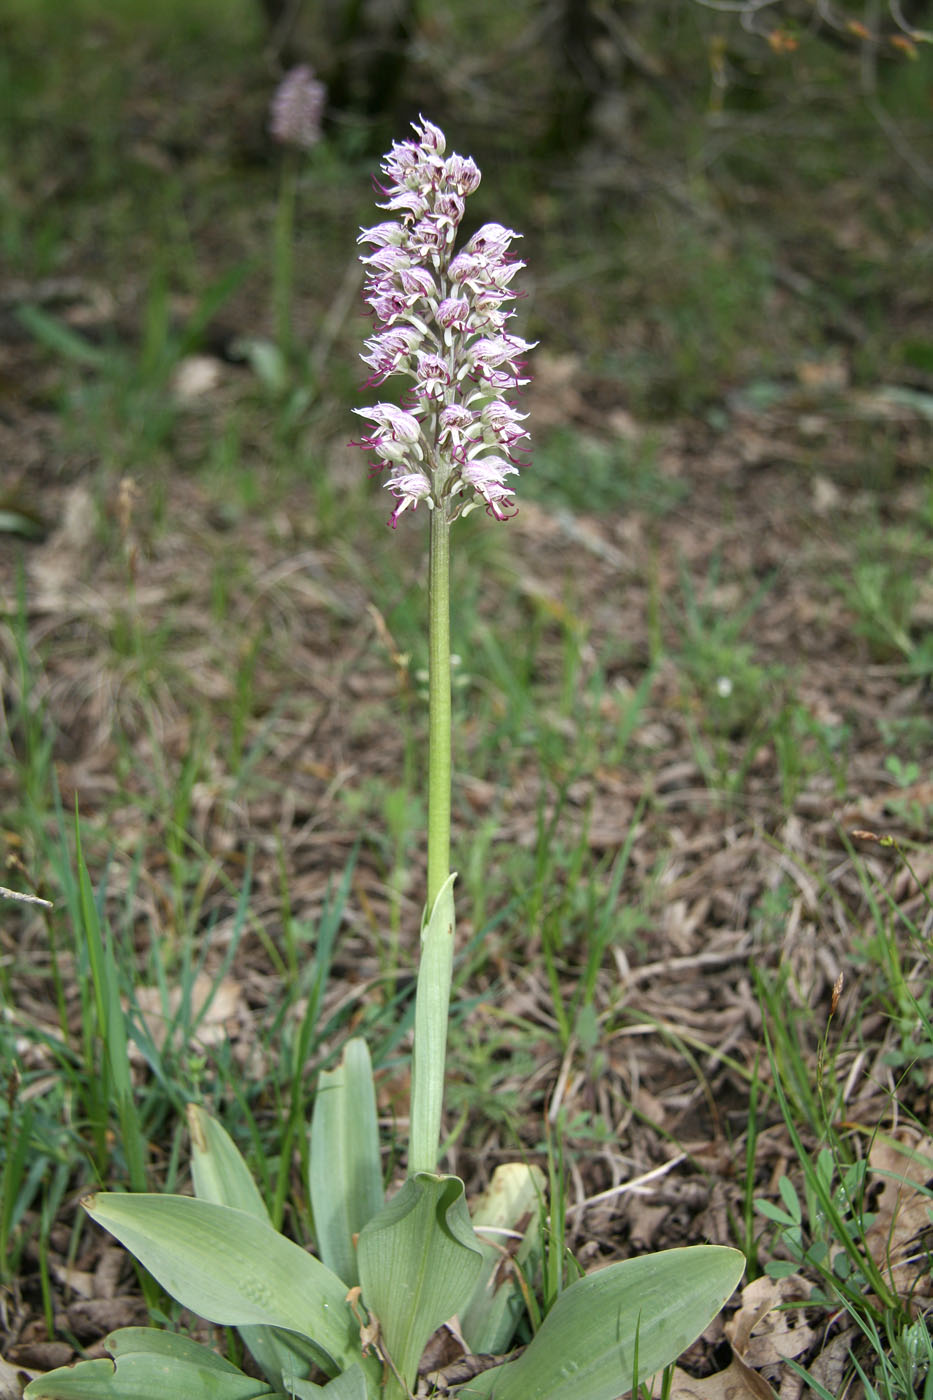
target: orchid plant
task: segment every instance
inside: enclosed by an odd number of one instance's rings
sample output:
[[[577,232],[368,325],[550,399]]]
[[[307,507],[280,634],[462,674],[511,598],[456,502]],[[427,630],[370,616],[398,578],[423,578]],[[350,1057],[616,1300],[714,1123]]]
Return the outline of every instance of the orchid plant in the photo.
[[[313,150],[321,140],[326,90],[309,66],[302,64],[290,70],[281,81],[272,99],[269,124],[269,133],[282,149],[282,156],[272,264],[273,302],[276,322],[278,358],[270,355],[270,348],[263,341],[248,341],[246,347],[256,369],[264,360],[270,362],[265,369],[266,380],[273,385],[279,377],[285,379],[284,366],[293,351],[292,310],[294,285],[293,266],[295,216],[299,187],[300,157]]]
[[[426,901],[416,992],[407,1176],[387,1201],[384,1194],[373,1073],[366,1043],[351,1039],[337,1068],[321,1073],[311,1127],[309,1187],[319,1258],[276,1232],[244,1161],[223,1127],[196,1104],[188,1108],[195,1196],[96,1193],[82,1202],[87,1213],[119,1239],[178,1302],[214,1324],[237,1328],[265,1380],[257,1380],[188,1336],[143,1328],[120,1329],[106,1340],[113,1360],[88,1360],[31,1381],[24,1400],[162,1400],[169,1394],[192,1400],[311,1400],[410,1400],[414,1395],[455,1393],[465,1400],[614,1400],[673,1361],[718,1312],[740,1278],[745,1259],[733,1248],[700,1245],[622,1261],[569,1284],[559,1295],[524,1349],[508,1355],[535,1280],[545,1206],[543,1174],[527,1163],[500,1166],[485,1196],[468,1211],[462,1181],[439,1170],[448,1015],[455,934],[450,847],[451,753],[449,594],[450,530],[457,519],[479,505],[500,522],[514,513],[513,486],[529,436],[514,403],[530,345],[510,330],[513,278],[523,265],[509,251],[518,234],[496,223],[485,224],[457,251],[458,231],[481,174],[472,159],[446,154],[444,133],[423,119],[410,140],[394,144],[383,165],[386,220],[362,232],[365,296],[377,323],[363,357],[375,386],[398,374],[411,381],[405,399],[357,410],[373,427],[361,444],[373,454],[394,502],[390,523],[424,503],[429,517],[429,810]],[[444,1325],[463,1343],[459,1367],[430,1379],[429,1342]]]

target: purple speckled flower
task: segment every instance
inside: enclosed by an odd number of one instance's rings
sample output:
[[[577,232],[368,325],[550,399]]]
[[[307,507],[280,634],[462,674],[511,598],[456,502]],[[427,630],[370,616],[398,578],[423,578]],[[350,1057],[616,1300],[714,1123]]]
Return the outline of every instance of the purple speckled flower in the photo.
[[[321,124],[326,98],[326,86],[315,78],[312,68],[308,65],[299,65],[288,72],[279,85],[271,102],[269,130],[276,141],[303,149],[311,149],[321,138]]]
[[[446,140],[440,129],[423,119],[413,125],[416,139],[394,144],[381,167],[387,183],[378,186],[385,199],[379,206],[397,217],[361,231],[359,242],[373,250],[360,255],[365,269],[364,298],[376,321],[361,358],[371,371],[368,384],[380,385],[391,375],[402,374],[412,381],[401,408],[386,402],[355,411],[375,426],[360,442],[389,473],[385,484],[397,502],[389,522],[395,526],[401,513],[424,499],[430,509],[443,509],[452,521],[479,504],[499,520],[514,512],[513,492],[506,479],[517,474],[528,436],[511,396],[527,383],[523,358],[533,346],[509,331],[512,277],[525,265],[508,251],[519,234],[494,222],[481,227],[458,254],[453,251],[467,198],[480,184],[480,171],[470,157],[445,156]]]

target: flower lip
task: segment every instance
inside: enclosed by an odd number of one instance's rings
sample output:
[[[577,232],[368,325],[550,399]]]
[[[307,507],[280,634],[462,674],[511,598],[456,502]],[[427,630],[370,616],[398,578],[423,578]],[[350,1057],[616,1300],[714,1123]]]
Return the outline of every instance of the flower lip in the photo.
[[[472,158],[453,154],[445,161],[444,170],[445,177],[461,195],[468,195],[476,191],[481,181],[481,173]]]
[[[465,247],[468,252],[488,255],[493,254],[500,256],[506,253],[513,239],[522,237],[522,235],[495,222],[482,225],[472,236]]]
[[[411,444],[417,443],[421,432],[421,425],[416,417],[393,404],[381,403],[367,408],[354,408],[352,412],[370,420],[383,429],[394,441]]]
[[[470,304],[468,298],[448,298],[439,301],[435,315],[437,322],[446,329],[464,329],[467,325],[470,312]]]
[[[400,246],[392,244],[386,244],[379,247],[376,252],[365,256],[361,256],[360,260],[365,267],[371,267],[382,273],[391,274],[411,266],[411,258],[409,253]]]
[[[371,243],[379,247],[390,246],[400,246],[405,241],[406,231],[402,224],[391,221],[384,221],[371,228],[367,229],[361,227],[356,243]]]
[[[385,487],[397,497],[398,503],[388,521],[394,530],[397,526],[398,520],[402,513],[410,507],[414,510],[422,499],[431,500],[432,485],[429,479],[422,473],[406,473],[395,476],[385,483]]]

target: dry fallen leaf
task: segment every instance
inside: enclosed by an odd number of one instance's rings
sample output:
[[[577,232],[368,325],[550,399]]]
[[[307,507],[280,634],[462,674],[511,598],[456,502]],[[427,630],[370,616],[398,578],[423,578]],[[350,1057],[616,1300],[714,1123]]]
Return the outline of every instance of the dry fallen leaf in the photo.
[[[680,1368],[675,1366],[669,1400],[776,1400],[775,1393],[767,1382],[736,1355],[725,1370],[703,1378],[694,1378]],[[660,1394],[660,1376],[655,1381],[655,1394]]]
[[[242,994],[240,984],[232,978],[223,977],[218,984],[208,973],[202,972],[195,977],[190,994],[190,1020],[198,1022],[190,1043],[191,1047],[204,1047],[219,1044],[228,1036],[231,1023],[236,1020],[241,1010]],[[137,989],[136,998],[144,1024],[157,1048],[162,1049],[169,1028],[182,1002],[182,989],[177,986],[170,988],[166,997],[158,986],[147,986]]]
[[[837,392],[847,387],[849,380],[849,370],[844,361],[838,356],[829,356],[821,360],[809,359],[800,361],[795,367],[796,376],[802,388],[812,392]]]
[[[43,612],[58,612],[74,605],[76,582],[84,577],[93,548],[97,527],[97,508],[93,495],[86,486],[79,484],[70,488],[64,498],[60,525],[43,544],[32,552],[30,559],[30,575],[33,592],[33,606]]]
[[[866,1234],[866,1243],[875,1261],[885,1272],[900,1295],[916,1299],[919,1292],[929,1298],[929,1258],[928,1249],[920,1237],[931,1231],[931,1208],[933,1200],[925,1185],[933,1176],[933,1139],[904,1128],[897,1139],[879,1135],[873,1143],[869,1155],[869,1164],[873,1180],[883,1183],[875,1206],[876,1218]]]
[[[777,1280],[762,1275],[743,1289],[740,1309],[723,1328],[737,1355],[755,1368],[777,1365],[788,1357],[796,1357],[810,1349],[817,1335],[807,1323],[798,1309],[775,1311],[789,1304],[802,1304],[809,1295],[810,1287],[799,1275]]]
[[[24,1383],[33,1377],[35,1373],[10,1365],[0,1355],[0,1400],[21,1400]]]

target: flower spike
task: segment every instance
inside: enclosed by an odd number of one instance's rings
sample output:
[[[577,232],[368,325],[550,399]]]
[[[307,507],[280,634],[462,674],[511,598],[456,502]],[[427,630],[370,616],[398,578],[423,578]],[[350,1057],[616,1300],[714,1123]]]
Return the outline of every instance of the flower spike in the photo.
[[[388,469],[385,485],[397,501],[389,522],[394,528],[401,513],[425,500],[430,510],[441,509],[450,522],[479,504],[498,520],[514,515],[513,490],[507,479],[517,475],[528,436],[511,396],[525,384],[524,357],[534,346],[507,330],[516,294],[508,289],[514,276],[525,264],[511,255],[511,243],[521,235],[499,223],[484,223],[458,253],[455,246],[467,199],[479,187],[481,173],[472,158],[446,153],[446,139],[441,129],[423,118],[413,125],[415,139],[394,143],[381,165],[380,204],[392,217],[360,232],[361,261],[365,270],[364,299],[374,316],[374,331],[361,358],[371,371],[368,384],[379,385],[396,374],[412,381],[401,408],[383,402],[357,412],[374,426],[359,444],[374,454],[375,467]]]

